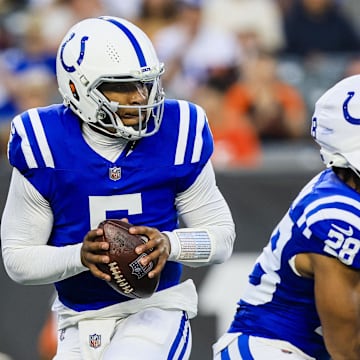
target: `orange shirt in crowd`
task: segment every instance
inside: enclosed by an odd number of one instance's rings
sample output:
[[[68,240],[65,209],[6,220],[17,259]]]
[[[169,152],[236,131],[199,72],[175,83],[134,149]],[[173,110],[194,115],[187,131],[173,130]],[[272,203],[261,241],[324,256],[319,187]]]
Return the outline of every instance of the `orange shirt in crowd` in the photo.
[[[277,81],[276,83],[272,83],[270,87],[264,88],[256,88],[246,83],[238,83],[232,86],[226,93],[224,99],[224,105],[228,115],[224,118],[225,126],[235,128],[243,122],[249,122],[254,126],[258,133],[260,139],[288,139],[301,137],[304,136],[306,107],[303,99],[299,92],[292,86],[283,82]]]

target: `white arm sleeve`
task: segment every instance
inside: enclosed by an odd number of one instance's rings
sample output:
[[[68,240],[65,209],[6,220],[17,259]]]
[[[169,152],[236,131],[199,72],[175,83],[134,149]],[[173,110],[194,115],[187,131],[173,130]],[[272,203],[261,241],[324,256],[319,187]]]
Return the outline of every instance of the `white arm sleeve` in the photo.
[[[171,245],[171,251],[169,260],[176,261],[192,267],[197,267],[207,265],[214,263],[221,263],[228,259],[232,253],[235,236],[235,227],[230,210],[223,196],[217,186],[215,175],[211,162],[209,161],[191,187],[176,197],[176,205],[180,216],[186,228],[164,233],[169,237]],[[192,247],[194,247],[195,256],[190,260],[191,256],[188,256]],[[193,237],[197,240],[192,242]],[[197,243],[197,247],[192,245]]]
[[[4,263],[7,273],[13,280],[22,284],[33,285],[49,284],[70,277],[88,269],[81,264],[80,250],[83,243],[61,247],[47,246],[53,223],[53,216],[49,204],[23,175],[17,169],[13,169],[8,196],[2,217],[1,228],[1,243]]]

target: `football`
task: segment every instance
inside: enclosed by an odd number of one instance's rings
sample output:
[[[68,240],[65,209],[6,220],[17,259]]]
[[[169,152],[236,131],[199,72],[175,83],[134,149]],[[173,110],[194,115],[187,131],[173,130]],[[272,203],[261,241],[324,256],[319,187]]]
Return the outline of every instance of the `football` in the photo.
[[[143,298],[150,297],[156,291],[159,281],[159,277],[149,278],[148,273],[157,265],[153,261],[144,267],[139,261],[147,254],[145,253],[139,255],[135,253],[135,248],[139,245],[147,242],[147,237],[140,235],[129,234],[128,229],[133,225],[126,222],[115,219],[108,219],[100,223],[98,227],[103,229],[103,241],[108,242],[110,246],[107,252],[111,261],[107,264],[98,264],[99,269],[111,276],[111,281],[107,283],[118,292],[130,298]]]

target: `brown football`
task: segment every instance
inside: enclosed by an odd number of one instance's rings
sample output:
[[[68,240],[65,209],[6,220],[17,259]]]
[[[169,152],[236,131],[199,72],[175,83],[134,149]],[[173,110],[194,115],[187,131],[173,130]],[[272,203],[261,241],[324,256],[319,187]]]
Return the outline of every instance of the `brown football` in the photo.
[[[118,292],[130,298],[143,298],[150,297],[156,291],[159,281],[159,277],[149,278],[148,273],[155,267],[156,263],[152,261],[148,265],[144,266],[140,263],[141,258],[147,253],[137,255],[134,250],[137,246],[146,242],[147,238],[144,236],[129,234],[128,229],[133,225],[126,222],[115,219],[108,219],[100,223],[98,227],[104,230],[103,240],[109,243],[110,247],[107,253],[111,261],[107,264],[98,264],[99,269],[111,276],[111,280],[108,284]]]

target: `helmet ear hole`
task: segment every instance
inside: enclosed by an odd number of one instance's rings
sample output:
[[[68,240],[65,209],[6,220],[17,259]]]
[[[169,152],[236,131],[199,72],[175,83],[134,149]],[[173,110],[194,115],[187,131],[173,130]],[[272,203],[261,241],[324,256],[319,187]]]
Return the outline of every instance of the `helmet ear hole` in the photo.
[[[102,120],[101,121],[105,119],[107,115],[104,111],[100,110],[97,114],[97,116],[96,114],[98,120]]]

